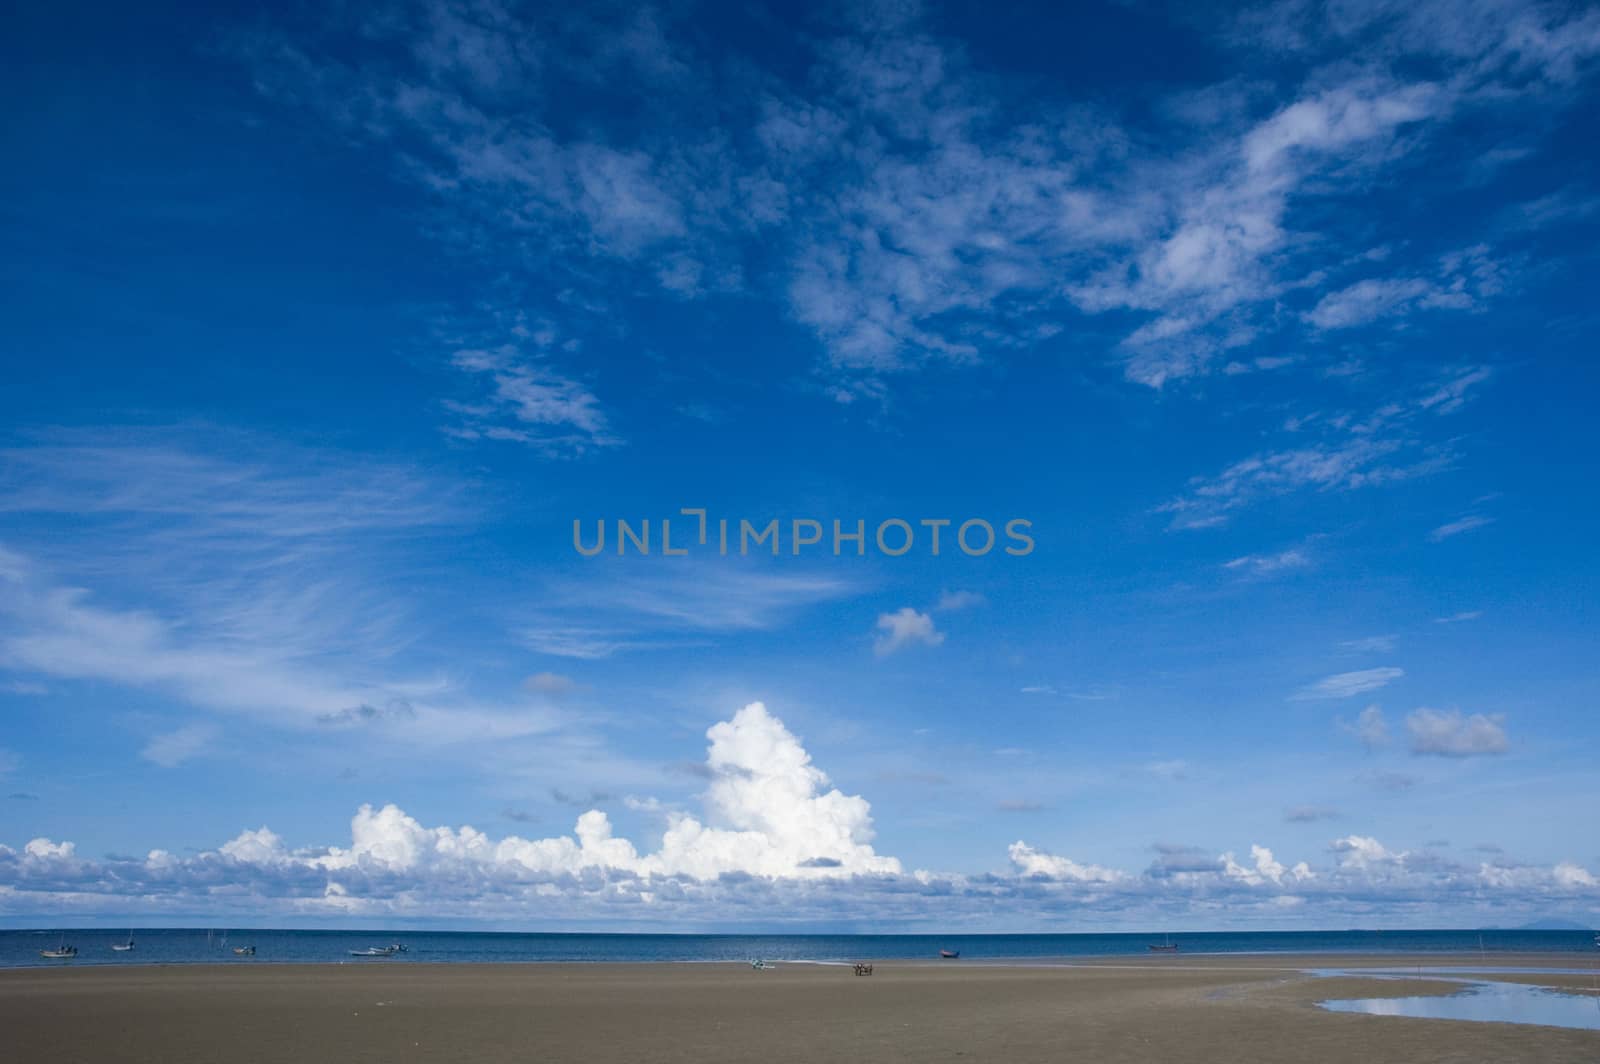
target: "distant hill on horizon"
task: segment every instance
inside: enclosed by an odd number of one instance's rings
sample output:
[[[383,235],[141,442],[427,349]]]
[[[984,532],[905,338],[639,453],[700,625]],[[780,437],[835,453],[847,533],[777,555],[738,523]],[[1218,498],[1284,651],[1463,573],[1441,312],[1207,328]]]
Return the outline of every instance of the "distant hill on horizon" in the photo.
[[[1580,931],[1592,931],[1596,928],[1591,924],[1567,919],[1553,918],[1545,918],[1518,926],[1515,930]]]

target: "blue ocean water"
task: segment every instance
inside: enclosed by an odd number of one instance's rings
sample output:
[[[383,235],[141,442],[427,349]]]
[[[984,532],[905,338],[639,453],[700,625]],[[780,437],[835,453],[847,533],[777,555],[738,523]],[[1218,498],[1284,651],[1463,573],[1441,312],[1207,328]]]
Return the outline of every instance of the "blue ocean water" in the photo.
[[[127,929],[0,930],[0,968],[97,964],[286,963],[687,962],[750,960],[845,962],[859,959],[937,961],[939,949],[959,951],[964,961],[1038,960],[1095,956],[1148,956],[1148,944],[1163,942],[1165,935],[1143,934],[755,935],[531,933],[429,931],[390,929],[355,931],[268,929],[133,929],[136,949],[121,954],[110,947],[127,939]],[[1173,934],[1170,939],[1185,954],[1280,953],[1479,953],[1540,952],[1597,955],[1594,932],[1529,930],[1426,930],[1422,931],[1235,932]],[[406,944],[407,952],[390,957],[356,958],[350,952],[393,943]],[[78,957],[68,961],[43,959],[39,953],[65,942],[78,948]],[[254,957],[234,956],[233,947],[255,946]]]

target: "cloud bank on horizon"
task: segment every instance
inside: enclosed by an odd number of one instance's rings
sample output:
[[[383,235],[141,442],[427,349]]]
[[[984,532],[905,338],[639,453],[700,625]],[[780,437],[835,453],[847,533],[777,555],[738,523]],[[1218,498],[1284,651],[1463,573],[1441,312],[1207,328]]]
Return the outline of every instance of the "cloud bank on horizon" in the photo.
[[[1041,851],[1021,840],[1010,845],[1008,871],[978,876],[903,868],[896,858],[875,853],[869,802],[834,790],[796,737],[758,701],[707,730],[705,821],[670,810],[656,851],[644,853],[614,833],[606,813],[593,809],[579,815],[572,834],[533,840],[511,836],[496,840],[469,826],[427,828],[395,805],[361,807],[351,821],[351,845],[291,849],[268,827],[245,831],[217,848],[186,858],[158,848],[142,859],[99,861],[80,858],[73,842],[34,838],[17,850],[0,844],[0,895],[15,915],[175,917],[201,910],[253,917],[518,920],[529,917],[645,924],[666,920],[761,919],[782,925],[863,920],[882,927],[966,920],[1003,904],[1009,927],[1068,919],[1125,925],[1179,907],[1226,908],[1234,922],[1283,924],[1310,906],[1318,919],[1384,914],[1390,920],[1419,907],[1482,918],[1529,904],[1587,906],[1600,899],[1600,878],[1574,861],[1547,867],[1484,861],[1474,868],[1441,863],[1435,855],[1392,851],[1375,838],[1351,833],[1328,843],[1329,862],[1317,869],[1302,859],[1289,868],[1267,846],[1251,843],[1249,860],[1169,847],[1142,873],[1108,868]]]

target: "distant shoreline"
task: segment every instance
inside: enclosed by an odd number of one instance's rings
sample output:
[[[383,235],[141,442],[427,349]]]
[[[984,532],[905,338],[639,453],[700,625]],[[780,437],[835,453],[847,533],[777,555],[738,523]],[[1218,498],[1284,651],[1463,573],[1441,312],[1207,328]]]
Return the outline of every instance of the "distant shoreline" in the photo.
[[[847,967],[859,960],[902,968],[929,968],[950,971],[981,968],[1040,969],[1182,968],[1201,971],[1194,963],[1203,961],[1232,971],[1254,966],[1257,970],[1308,972],[1354,967],[1411,971],[1485,973],[1523,970],[1564,974],[1600,975],[1600,948],[1587,953],[1573,949],[1532,951],[1326,949],[1290,951],[1184,951],[1176,954],[1135,952],[1055,955],[989,955],[950,959],[922,956],[889,956],[865,952],[847,957],[760,957],[772,966]],[[693,957],[652,959],[606,958],[560,958],[448,959],[410,954],[403,957],[368,957],[336,956],[286,959],[264,956],[163,960],[115,954],[82,953],[75,959],[0,964],[0,972],[86,969],[145,970],[205,968],[233,971],[262,968],[416,968],[613,967],[746,966],[757,957]],[[1590,962],[1575,966],[1574,959]]]

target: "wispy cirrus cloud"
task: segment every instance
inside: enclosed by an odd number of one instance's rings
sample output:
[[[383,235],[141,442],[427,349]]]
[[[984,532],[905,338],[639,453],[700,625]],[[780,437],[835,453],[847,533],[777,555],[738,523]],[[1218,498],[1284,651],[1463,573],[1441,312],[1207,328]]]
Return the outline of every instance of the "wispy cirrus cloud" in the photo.
[[[1366,653],[1387,653],[1393,651],[1397,643],[1397,638],[1392,635],[1378,635],[1343,641],[1339,643],[1340,648],[1353,652]]]
[[[1274,553],[1245,555],[1226,562],[1223,567],[1228,570],[1241,572],[1255,576],[1267,576],[1296,569],[1306,568],[1312,564],[1310,556],[1305,550],[1298,548],[1292,548]]]
[[[790,620],[808,608],[859,594],[866,586],[854,579],[820,572],[786,572],[741,559],[713,561],[662,559],[667,564],[644,570],[635,565],[582,580],[557,580],[548,587],[543,606],[516,623],[517,636],[540,653],[595,661],[625,652],[702,644],[717,635],[770,629]]]
[[[1192,478],[1186,492],[1157,509],[1172,515],[1172,529],[1198,529],[1225,525],[1234,511],[1265,500],[1302,491],[1339,492],[1405,481],[1447,469],[1455,457],[1448,447],[1427,440],[1425,419],[1455,412],[1466,402],[1471,390],[1491,375],[1485,366],[1452,370],[1410,391],[1404,399],[1392,401],[1362,415],[1347,413],[1307,418],[1297,423],[1297,435],[1310,431],[1322,433],[1317,442],[1257,454],[1229,466],[1214,476]]]
[[[505,344],[493,349],[460,349],[451,357],[455,366],[467,373],[478,375],[490,382],[489,396],[476,402],[450,401],[445,405],[462,419],[449,433],[459,439],[488,439],[532,445],[549,454],[581,454],[588,450],[616,446],[621,442],[613,433],[595,395],[581,383],[551,368],[544,359],[527,355],[519,344]]]
[[[1343,699],[1377,690],[1404,676],[1404,670],[1397,667],[1381,667],[1370,669],[1353,671],[1331,675],[1302,688],[1291,697],[1295,700]]]
[[[1428,535],[1428,539],[1432,542],[1439,542],[1493,523],[1493,518],[1477,515],[1469,515],[1436,527]]]
[[[1438,278],[1400,277],[1362,280],[1323,296],[1305,316],[1310,325],[1322,330],[1345,329],[1403,316],[1415,310],[1480,310],[1485,299],[1499,294],[1502,288],[1500,267],[1489,258],[1487,245],[1478,245],[1443,257]]]
[[[1472,610],[1439,617],[1434,619],[1435,624],[1452,624],[1468,622],[1481,618],[1484,612],[1480,610]]]
[[[186,725],[175,730],[152,737],[140,751],[140,757],[164,768],[174,767],[203,754],[210,749],[220,734],[220,729],[210,722]]]
[[[406,702],[415,712],[385,735],[400,743],[455,743],[472,737],[547,734],[559,724],[556,714],[521,705],[522,698],[479,698],[408,652],[427,630],[401,576],[415,563],[414,539],[458,532],[473,513],[458,485],[422,471],[201,426],[51,433],[5,451],[0,498],[27,544],[0,545],[0,665],[23,675],[104,682],[169,696],[184,706],[288,731],[325,729],[327,720],[361,719],[362,709]],[[199,729],[154,740],[147,749],[155,763],[178,764],[205,748]],[[69,541],[51,534],[58,520],[73,521]]]

